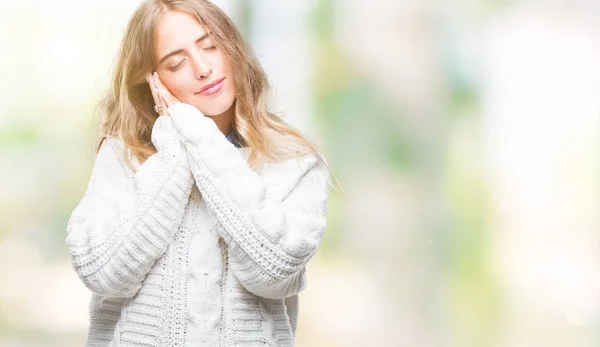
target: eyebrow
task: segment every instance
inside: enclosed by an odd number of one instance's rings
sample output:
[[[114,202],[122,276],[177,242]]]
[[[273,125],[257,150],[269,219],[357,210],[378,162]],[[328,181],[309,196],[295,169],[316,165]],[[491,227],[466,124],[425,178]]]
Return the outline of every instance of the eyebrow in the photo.
[[[167,54],[162,58],[160,60],[158,64],[158,65],[162,64],[165,60],[172,56],[176,55],[184,51],[182,50],[184,49],[178,49]],[[208,38],[209,34],[211,34],[210,32],[206,32],[202,37],[198,38],[195,42],[195,44],[197,44],[202,41]]]

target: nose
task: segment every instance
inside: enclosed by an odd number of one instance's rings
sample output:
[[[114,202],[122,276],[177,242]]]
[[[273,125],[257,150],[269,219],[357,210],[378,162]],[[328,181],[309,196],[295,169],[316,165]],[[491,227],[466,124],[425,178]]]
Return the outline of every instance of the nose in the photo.
[[[196,78],[200,80],[205,78],[209,76],[212,72],[212,68],[207,60],[203,57],[200,54],[196,53],[193,58],[192,60],[194,67],[194,74]]]

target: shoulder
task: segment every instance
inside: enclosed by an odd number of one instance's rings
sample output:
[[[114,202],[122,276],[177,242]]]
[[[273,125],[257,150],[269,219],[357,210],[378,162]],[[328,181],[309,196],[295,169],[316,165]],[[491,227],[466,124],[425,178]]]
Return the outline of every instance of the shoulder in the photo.
[[[122,152],[125,147],[125,143],[123,139],[113,136],[106,136],[101,139],[97,155],[100,156],[101,155],[111,155],[115,152],[121,151]]]
[[[259,174],[265,178],[272,184],[282,186],[286,186],[290,189],[302,182],[308,183],[313,187],[327,188],[330,184],[330,179],[329,170],[326,163],[316,154],[308,154],[273,163],[273,162],[265,163]]]
[[[277,161],[267,161],[261,166],[260,171],[263,174],[269,174],[278,173],[284,175],[291,175],[300,176],[312,169],[317,164],[318,158],[315,154],[308,154],[285,159]]]
[[[133,168],[138,168],[140,164],[136,156],[132,154],[124,140],[122,138],[113,136],[108,136],[103,139],[97,154],[97,162],[101,161],[114,166],[122,166],[129,167],[128,160]]]

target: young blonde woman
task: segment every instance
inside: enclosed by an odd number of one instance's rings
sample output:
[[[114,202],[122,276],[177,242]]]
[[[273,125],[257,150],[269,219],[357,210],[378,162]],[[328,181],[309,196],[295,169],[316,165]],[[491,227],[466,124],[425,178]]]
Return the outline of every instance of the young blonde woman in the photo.
[[[90,325],[86,346],[212,346],[293,346],[299,306],[298,295],[305,287],[305,266],[317,250],[326,224],[326,211],[331,183],[329,170],[324,159],[304,137],[266,109],[267,81],[264,73],[230,19],[217,7],[205,0],[150,0],[142,3],[134,14],[125,32],[112,85],[101,106],[103,135],[87,190],[69,219],[66,239],[74,269],[85,285],[93,292],[89,307]]]

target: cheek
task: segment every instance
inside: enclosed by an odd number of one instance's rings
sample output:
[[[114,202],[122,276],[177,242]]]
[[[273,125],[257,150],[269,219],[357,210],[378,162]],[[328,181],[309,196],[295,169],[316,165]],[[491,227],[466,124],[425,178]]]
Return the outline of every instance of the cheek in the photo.
[[[231,75],[231,65],[229,64],[227,60],[222,60],[224,61],[221,61],[222,66],[221,64],[222,69],[226,74]]]
[[[212,61],[213,65],[214,66],[221,72],[224,74],[230,74],[231,70],[231,66],[228,60],[223,53],[224,52],[218,51],[216,55],[214,56],[214,60]]]
[[[164,85],[177,99],[181,100],[186,99],[186,95],[191,92],[184,87],[187,85],[189,85],[184,78],[183,74],[173,74],[173,75],[163,80],[162,80]]]
[[[234,82],[232,78],[230,78],[230,81],[228,91],[227,89],[228,94],[228,98],[231,99],[235,99],[236,92],[235,87],[233,82]]]
[[[233,94],[235,93],[234,78],[233,74],[229,65],[225,62],[222,67],[223,76],[224,74],[229,80],[229,91]]]

